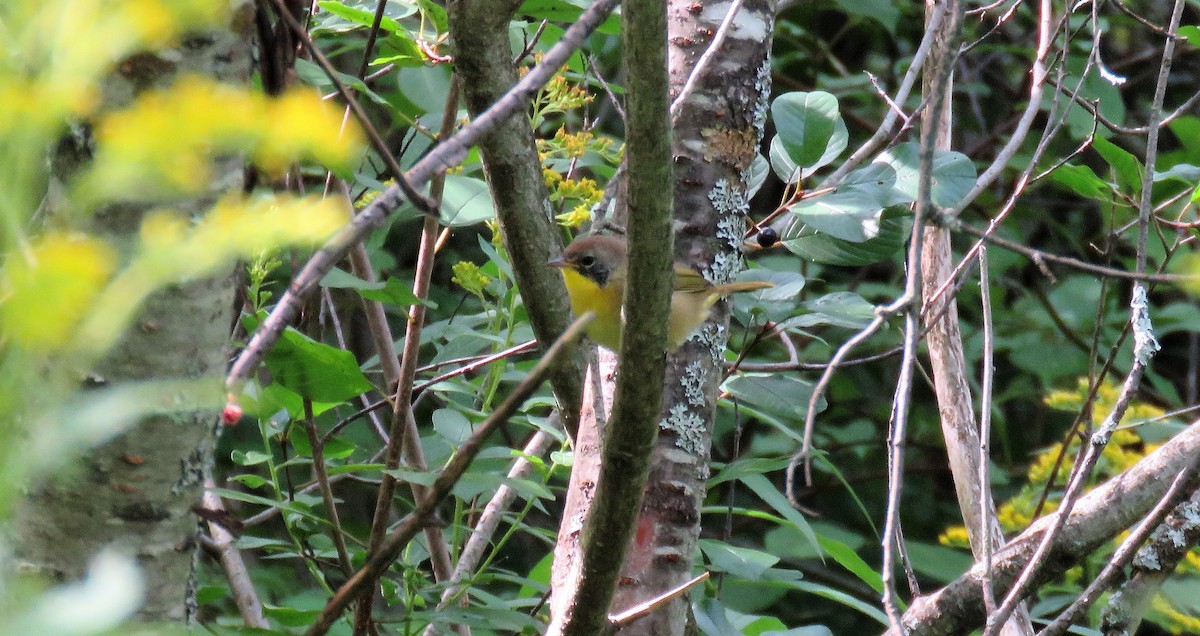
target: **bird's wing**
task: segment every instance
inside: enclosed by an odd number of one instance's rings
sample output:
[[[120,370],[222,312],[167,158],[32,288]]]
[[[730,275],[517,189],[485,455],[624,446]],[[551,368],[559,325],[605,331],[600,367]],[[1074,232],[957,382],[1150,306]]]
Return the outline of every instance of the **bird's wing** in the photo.
[[[688,293],[703,293],[713,286],[697,271],[687,266],[676,264],[674,268],[674,281],[673,290]]]

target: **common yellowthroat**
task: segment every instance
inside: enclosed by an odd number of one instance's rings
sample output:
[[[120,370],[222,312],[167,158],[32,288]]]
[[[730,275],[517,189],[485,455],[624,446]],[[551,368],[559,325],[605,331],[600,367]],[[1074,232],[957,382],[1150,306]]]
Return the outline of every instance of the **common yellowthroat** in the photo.
[[[605,235],[589,235],[575,240],[566,247],[562,258],[553,260],[548,263],[562,269],[572,308],[577,316],[591,310],[597,315],[587,330],[588,336],[599,345],[614,351],[618,350],[624,320],[622,306],[627,267],[627,251],[625,238]],[[755,290],[774,286],[767,282],[742,282],[714,285],[690,267],[676,263],[668,327],[668,350],[675,351],[707,317],[709,308],[719,299],[733,293]]]

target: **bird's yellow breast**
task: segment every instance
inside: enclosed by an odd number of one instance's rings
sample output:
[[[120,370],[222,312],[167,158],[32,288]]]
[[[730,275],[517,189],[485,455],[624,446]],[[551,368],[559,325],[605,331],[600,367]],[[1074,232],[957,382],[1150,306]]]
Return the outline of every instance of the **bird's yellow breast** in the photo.
[[[602,288],[591,279],[570,268],[565,268],[563,273],[573,312],[578,316],[590,311],[595,312],[596,318],[587,328],[588,336],[598,344],[613,351],[618,351],[623,320],[621,310],[623,298],[623,285],[612,281]]]

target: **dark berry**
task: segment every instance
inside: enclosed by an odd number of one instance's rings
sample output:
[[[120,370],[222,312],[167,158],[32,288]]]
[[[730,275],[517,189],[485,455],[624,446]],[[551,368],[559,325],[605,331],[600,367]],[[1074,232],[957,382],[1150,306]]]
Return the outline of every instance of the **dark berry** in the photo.
[[[764,248],[769,248],[775,245],[779,239],[778,233],[772,227],[762,227],[757,234],[757,240],[759,245]]]

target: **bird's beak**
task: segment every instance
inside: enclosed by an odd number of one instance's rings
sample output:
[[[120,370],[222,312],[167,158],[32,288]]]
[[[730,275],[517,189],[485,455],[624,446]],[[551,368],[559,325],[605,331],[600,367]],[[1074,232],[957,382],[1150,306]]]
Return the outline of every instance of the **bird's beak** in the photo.
[[[567,262],[560,256],[547,261],[546,265],[554,267],[562,268],[567,266]]]

